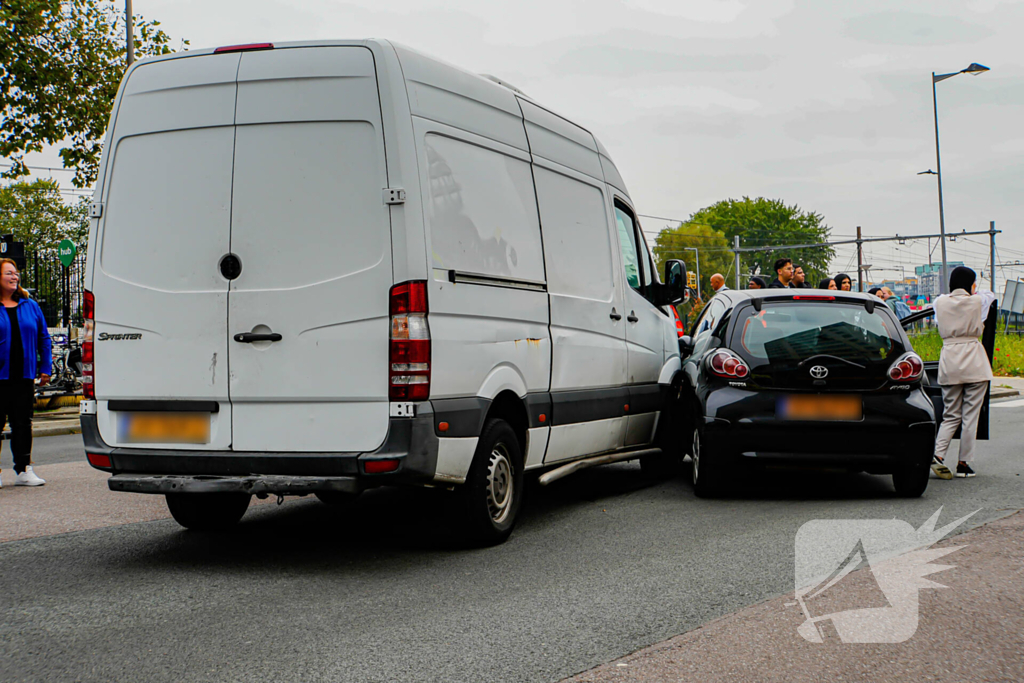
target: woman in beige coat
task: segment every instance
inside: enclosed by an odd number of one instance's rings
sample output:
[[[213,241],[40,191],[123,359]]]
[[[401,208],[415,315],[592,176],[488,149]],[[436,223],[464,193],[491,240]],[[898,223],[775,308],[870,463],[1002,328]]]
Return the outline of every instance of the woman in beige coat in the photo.
[[[942,422],[937,435],[932,470],[942,479],[952,479],[953,475],[944,462],[950,443],[958,428],[961,428],[959,461],[956,470],[957,477],[974,477],[975,473],[970,464],[973,458],[979,418],[989,385],[993,377],[990,360],[979,338],[983,334],[985,321],[995,296],[990,292],[976,293],[976,272],[960,265],[950,274],[950,294],[941,296],[934,302],[935,318],[943,344],[940,355],[938,381],[942,388],[944,409]]]

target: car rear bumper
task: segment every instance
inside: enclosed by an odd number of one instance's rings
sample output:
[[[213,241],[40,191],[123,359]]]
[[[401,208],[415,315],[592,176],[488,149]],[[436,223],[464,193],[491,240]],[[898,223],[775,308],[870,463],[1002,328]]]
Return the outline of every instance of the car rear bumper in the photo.
[[[114,474],[109,485],[112,490],[160,493],[193,491],[202,492],[296,493],[320,491],[356,491],[380,485],[421,484],[433,481],[436,469],[439,440],[434,432],[433,411],[430,403],[417,404],[416,417],[390,419],[388,434],[383,444],[373,452],[259,452],[176,450],[112,447],[104,442],[98,430],[96,414],[81,414],[82,433],[86,454],[109,457],[110,467],[94,467]],[[384,473],[366,473],[366,463],[378,460],[397,460],[397,469]]]
[[[709,398],[704,425],[704,448],[706,452],[738,462],[838,468],[888,474],[912,461],[930,460],[934,446],[936,424],[931,402],[921,390],[896,394],[863,394],[863,418],[858,421],[797,421],[781,419],[775,413],[776,399],[782,392],[738,392],[730,387],[730,396]]]

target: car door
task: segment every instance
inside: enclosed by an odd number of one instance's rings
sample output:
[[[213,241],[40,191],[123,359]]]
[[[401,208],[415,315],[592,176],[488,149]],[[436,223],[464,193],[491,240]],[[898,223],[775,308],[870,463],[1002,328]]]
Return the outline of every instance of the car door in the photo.
[[[938,382],[938,369],[939,361],[924,361],[925,371],[924,390],[932,401],[936,418],[936,426],[941,423],[944,410],[942,395],[942,389]],[[984,330],[981,340],[991,363],[994,357],[994,348],[998,308],[997,303],[993,303],[986,318]],[[977,439],[989,440],[989,416],[991,384],[986,394],[978,424]],[[905,330],[917,323],[933,316],[934,308],[928,308],[901,319],[901,324]],[[960,429],[952,438],[960,439]]]
[[[627,365],[627,384],[629,392],[627,432],[625,446],[649,443],[652,439],[661,400],[661,392],[658,382],[664,362],[664,327],[669,320],[666,312],[653,304],[652,298],[656,281],[652,262],[634,211],[622,198],[616,196],[613,200],[612,214],[615,220],[625,281],[625,297]]]

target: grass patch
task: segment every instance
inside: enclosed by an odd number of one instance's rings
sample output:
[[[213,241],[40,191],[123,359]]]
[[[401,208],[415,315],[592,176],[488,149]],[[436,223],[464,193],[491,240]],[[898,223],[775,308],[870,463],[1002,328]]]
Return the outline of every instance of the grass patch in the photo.
[[[997,333],[996,337],[993,366],[993,371],[996,376],[1003,376],[1024,377],[1024,337]],[[938,360],[942,345],[942,341],[935,327],[927,331],[909,335],[914,349],[925,361]]]

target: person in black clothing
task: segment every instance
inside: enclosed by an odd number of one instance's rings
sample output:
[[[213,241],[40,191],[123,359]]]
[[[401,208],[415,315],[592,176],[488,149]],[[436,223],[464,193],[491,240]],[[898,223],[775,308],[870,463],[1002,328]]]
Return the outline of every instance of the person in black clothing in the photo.
[[[841,273],[834,277],[834,281],[839,291],[850,291],[852,286],[852,281],[849,275]]]
[[[761,277],[755,276],[750,278],[748,285],[748,289],[763,289],[767,288],[765,281]]]
[[[20,278],[15,261],[9,259],[0,259],[0,365],[0,430],[10,421],[12,434],[10,442],[16,476],[15,486],[41,486],[46,482],[34,473],[31,463],[32,432],[31,423],[34,401],[34,379],[39,375],[41,384],[49,383],[52,365],[50,338],[43,313],[37,303],[30,299],[26,291],[19,286]],[[41,363],[37,365],[37,356],[41,358]]]
[[[819,282],[818,289],[829,290],[837,290],[836,284],[833,278],[825,278]]]
[[[775,261],[774,266],[777,275],[775,279],[769,284],[769,288],[792,288],[791,282],[793,278],[794,270],[791,259],[787,258],[781,258]]]

